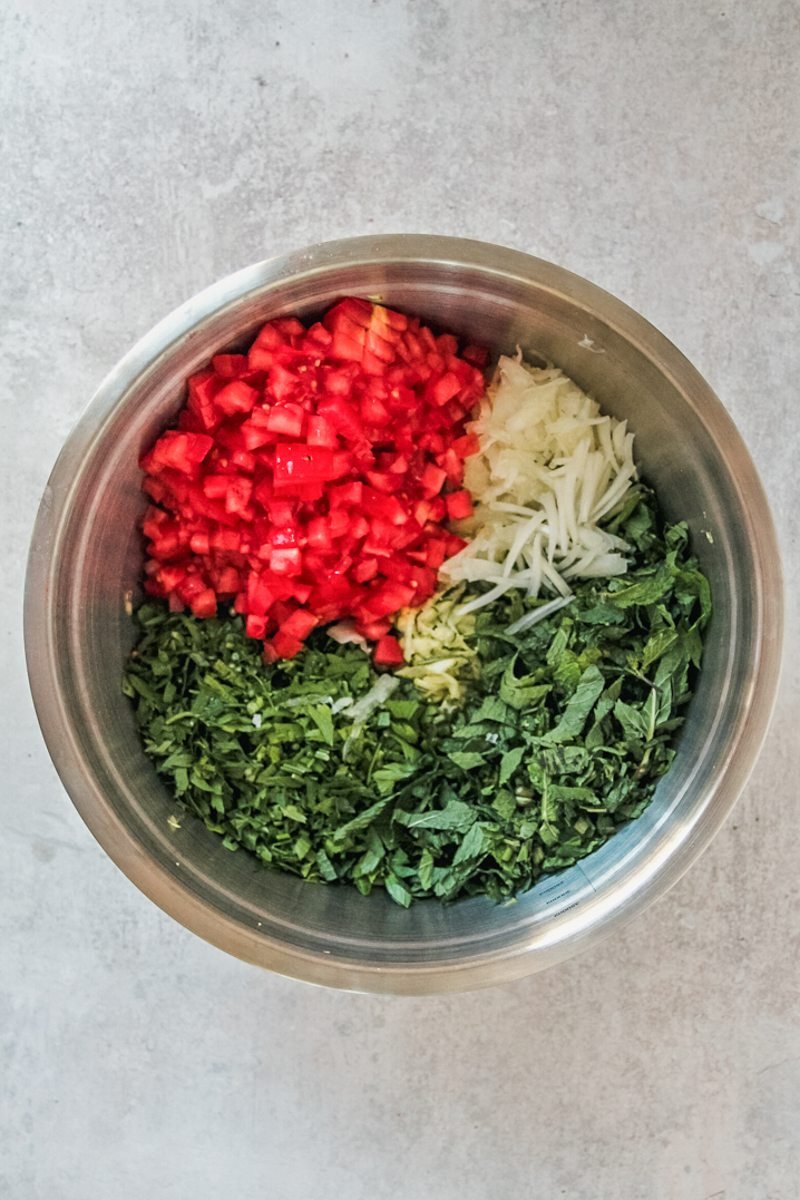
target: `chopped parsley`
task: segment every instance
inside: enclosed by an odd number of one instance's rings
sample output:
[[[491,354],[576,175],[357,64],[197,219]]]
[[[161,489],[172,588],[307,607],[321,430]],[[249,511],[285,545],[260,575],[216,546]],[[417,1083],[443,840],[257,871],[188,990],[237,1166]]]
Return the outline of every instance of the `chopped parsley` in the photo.
[[[381,886],[404,907],[417,898],[484,894],[498,901],[530,888],[543,873],[566,868],[601,845],[622,824],[640,815],[674,756],[674,741],[702,652],[702,634],[711,610],[709,584],[689,553],[686,525],[661,527],[651,493],[638,485],[606,526],[634,547],[627,575],[580,582],[569,605],[512,637],[505,631],[527,611],[524,599],[514,591],[475,613],[467,637],[475,652],[460,706],[421,692],[412,679],[379,674],[359,647],[334,643],[320,630],[296,658],[267,664],[239,618],[201,620],[145,603],[135,615],[141,635],[127,667],[123,689],[132,700],[146,751],[180,807],[202,819],[230,851],[244,849],[268,865],[317,882],[353,884],[364,895]]]

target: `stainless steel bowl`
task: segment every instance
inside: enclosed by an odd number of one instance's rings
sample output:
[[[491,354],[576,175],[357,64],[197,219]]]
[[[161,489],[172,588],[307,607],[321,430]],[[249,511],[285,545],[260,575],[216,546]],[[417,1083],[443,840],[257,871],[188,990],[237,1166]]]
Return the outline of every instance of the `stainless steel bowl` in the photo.
[[[428,236],[392,236],[331,242],[241,270],[190,300],[149,332],[107,376],[61,453],[46,489],[34,533],[26,591],[26,651],[36,708],[50,753],[73,802],[102,846],[142,892],[187,927],[234,955],[287,975],[344,988],[401,993],[459,990],[510,980],[562,960],[634,916],[675,882],[708,844],[732,806],[756,758],[771,712],[778,676],[782,620],[782,589],[775,533],[760,482],[735,427],[705,382],[681,354],[640,316],[602,290],[551,264],[494,245]],[[503,352],[520,345],[557,363],[614,414],[630,418],[641,465],[670,517],[688,519],[696,552],[712,582],[715,608],[701,673],[673,765],[647,811],[581,864],[546,879],[512,905],[469,899],[446,907],[429,900],[402,911],[380,894],[364,899],[351,889],[311,885],[265,869],[243,853],[231,854],[199,823],[187,817],[176,830],[166,820],[176,809],[144,755],[119,681],[133,634],[128,608],[141,568],[139,453],[170,420],[181,403],[186,377],[220,349],[246,343],[263,321],[280,314],[314,315],[344,293],[377,298]]]

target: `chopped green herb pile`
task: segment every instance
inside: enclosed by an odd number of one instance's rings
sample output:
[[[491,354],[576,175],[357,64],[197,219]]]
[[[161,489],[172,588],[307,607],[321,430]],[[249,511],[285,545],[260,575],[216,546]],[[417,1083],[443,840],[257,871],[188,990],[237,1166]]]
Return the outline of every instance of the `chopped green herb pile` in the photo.
[[[674,755],[671,743],[701,655],[701,633],[710,615],[710,587],[688,552],[685,525],[660,529],[652,496],[639,486],[609,526],[635,547],[635,567],[622,577],[583,582],[569,605],[522,633],[509,638],[503,631],[527,609],[518,592],[478,612],[474,625],[479,669],[460,708],[425,698],[410,680],[380,675],[356,646],[339,646],[318,631],[296,658],[267,665],[238,618],[200,620],[148,603],[136,613],[142,635],[128,665],[123,690],[132,698],[147,753],[179,801],[235,850],[242,846],[265,863],[313,880],[352,882],[364,895],[380,885],[402,906],[417,897],[485,894],[497,900],[527,889],[545,872],[569,866],[601,845],[619,826],[642,813]]]

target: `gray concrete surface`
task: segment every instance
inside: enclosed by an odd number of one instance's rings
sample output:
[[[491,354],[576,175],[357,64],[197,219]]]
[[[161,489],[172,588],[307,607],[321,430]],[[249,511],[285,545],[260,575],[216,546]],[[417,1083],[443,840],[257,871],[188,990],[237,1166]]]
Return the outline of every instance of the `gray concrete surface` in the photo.
[[[0,15],[2,394],[2,789],[0,804],[0,1197],[16,1200],[255,1200],[530,1197],[539,1200],[791,1200],[800,1194],[800,991],[797,845],[800,705],[797,624],[791,624],[780,704],[761,760],[736,812],[705,857],[660,904],[598,949],[542,976],[481,994],[404,1001],[323,991],[261,973],[201,943],[151,906],[106,859],[74,813],[45,755],[26,690],[21,635],[21,592],[26,548],[37,499],[60,444],[97,382],[134,339],[180,300],[235,267],[306,242],[374,230],[420,230],[476,236],[532,251],[593,278],[646,314],[694,360],[727,403],[763,472],[783,542],[790,605],[798,596],[798,389],[800,346],[798,7],[790,0],[503,0],[304,0],[179,0],[169,5],[151,0],[8,0]]]

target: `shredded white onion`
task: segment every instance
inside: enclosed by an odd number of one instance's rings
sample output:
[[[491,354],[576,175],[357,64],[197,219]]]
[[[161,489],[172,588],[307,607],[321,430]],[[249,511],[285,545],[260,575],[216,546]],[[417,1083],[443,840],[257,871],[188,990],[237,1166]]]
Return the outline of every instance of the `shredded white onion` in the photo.
[[[626,542],[603,529],[598,522],[621,501],[637,476],[632,454],[633,435],[627,432],[626,422],[601,414],[598,404],[558,369],[530,367],[518,358],[501,357],[494,381],[470,430],[479,436],[481,450],[466,462],[465,485],[478,500],[474,515],[459,526],[469,540],[467,546],[444,563],[441,570],[448,583],[483,581],[494,586],[462,607],[465,614],[491,603],[511,587],[523,588],[531,599],[546,591],[557,596],[557,608],[572,598],[568,579],[624,574],[627,567]],[[539,607],[511,627],[516,631],[535,623],[549,606]]]
[[[560,596],[538,607],[527,612],[516,621],[507,627],[506,633],[513,635],[529,628],[571,602],[574,597],[571,593],[569,596]]]
[[[401,684],[398,675],[386,673],[380,676],[369,690],[347,710],[348,719],[357,724],[361,724],[367,721],[374,711],[381,707],[397,688]]]

